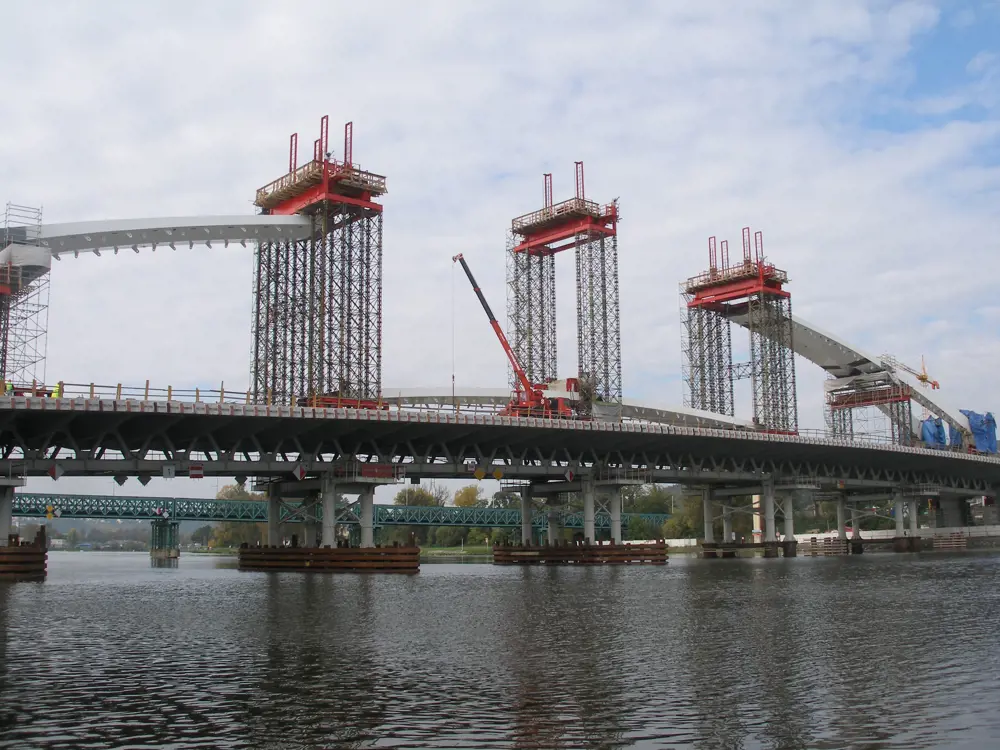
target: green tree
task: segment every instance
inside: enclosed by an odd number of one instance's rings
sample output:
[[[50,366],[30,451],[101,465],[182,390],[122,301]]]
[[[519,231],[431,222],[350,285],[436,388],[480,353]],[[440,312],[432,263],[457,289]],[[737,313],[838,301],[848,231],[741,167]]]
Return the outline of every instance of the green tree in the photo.
[[[397,492],[393,501],[395,505],[408,506],[433,506],[444,505],[444,502],[440,502],[436,496],[427,490],[421,487],[410,486],[402,489]]]
[[[457,507],[482,507],[486,501],[479,485],[468,485],[456,491],[454,497],[454,505]]]
[[[66,539],[67,547],[71,548],[75,548],[79,542],[80,538],[80,534],[76,528],[70,528],[66,535]]]
[[[516,492],[502,490],[495,493],[489,503],[489,507],[498,508],[502,508],[519,507],[520,501],[520,495]]]
[[[211,547],[237,547],[244,543],[254,545],[266,539],[267,529],[266,524],[239,522],[223,522],[213,529],[211,540]]]
[[[468,531],[466,538],[466,544],[470,546],[481,546],[486,544],[489,536],[488,530],[477,528],[473,528]]]
[[[465,536],[465,530],[460,527],[455,527],[443,526],[436,529],[434,537],[435,542],[438,546],[445,547],[453,547],[461,544]]]
[[[264,495],[260,493],[252,493],[247,490],[245,484],[234,484],[225,485],[218,490],[216,497],[217,500],[237,501],[252,500],[262,500],[266,499]]]
[[[191,537],[192,542],[204,545],[207,545],[212,538],[214,529],[211,525],[205,525],[192,532]]]

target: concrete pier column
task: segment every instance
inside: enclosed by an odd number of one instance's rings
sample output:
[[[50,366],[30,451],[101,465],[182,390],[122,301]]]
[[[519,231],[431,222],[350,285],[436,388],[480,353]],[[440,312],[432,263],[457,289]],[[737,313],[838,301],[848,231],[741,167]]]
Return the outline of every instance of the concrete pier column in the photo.
[[[308,548],[315,548],[318,543],[318,530],[315,518],[317,502],[316,497],[309,497],[302,503],[305,507],[305,514],[302,525],[302,546]]]
[[[582,486],[584,525],[584,536],[587,543],[593,543],[596,541],[595,530],[595,519],[596,489],[592,479],[584,478],[582,482]]]
[[[845,497],[842,493],[837,499],[836,511],[837,515],[838,535],[838,539],[845,541],[847,540],[846,525],[846,501]]]
[[[551,508],[548,511],[548,517],[547,540],[550,545],[555,545],[559,537],[559,523],[560,517],[558,511]]]
[[[524,545],[530,545],[533,539],[532,528],[532,521],[533,509],[531,499],[531,490],[530,486],[521,487],[520,494],[521,532],[521,543]]]
[[[767,481],[763,487],[764,543],[772,543],[777,542],[775,516],[775,500],[773,483]]]
[[[324,474],[321,480],[322,524],[322,538],[321,542],[324,547],[335,547],[337,542],[336,537],[336,519],[337,515],[336,500],[336,485],[331,476]]]
[[[852,504],[850,510],[852,533],[852,539],[861,539],[860,528],[860,516],[856,504]]]
[[[702,488],[703,521],[704,525],[704,542],[708,544],[714,543],[714,539],[712,499],[712,491],[710,487]]]
[[[360,546],[364,548],[371,548],[375,546],[374,539],[374,497],[375,489],[373,487],[361,493],[359,497],[360,515]]]
[[[733,537],[732,520],[732,505],[727,502],[723,504],[722,512],[723,528],[723,543],[730,543],[734,541]]]
[[[790,491],[785,494],[783,505],[784,519],[784,542],[795,542],[794,527],[794,503],[795,493]]]
[[[267,545],[273,547],[280,546],[281,542],[280,525],[280,500],[278,483],[274,482],[268,486],[267,500],[268,504],[267,527]]]
[[[904,507],[904,503],[902,494],[897,492],[894,497],[894,509],[895,531],[896,537],[905,537]]]
[[[12,528],[12,513],[14,493],[14,486],[0,486],[0,546],[8,546],[9,538]]]
[[[611,537],[615,544],[620,544],[622,541],[622,525],[621,521],[622,511],[622,492],[620,488],[613,488],[609,498],[609,507],[611,527]]]
[[[919,537],[918,514],[918,507],[916,498],[911,498],[907,500],[908,507],[909,523],[910,535],[915,538]]]

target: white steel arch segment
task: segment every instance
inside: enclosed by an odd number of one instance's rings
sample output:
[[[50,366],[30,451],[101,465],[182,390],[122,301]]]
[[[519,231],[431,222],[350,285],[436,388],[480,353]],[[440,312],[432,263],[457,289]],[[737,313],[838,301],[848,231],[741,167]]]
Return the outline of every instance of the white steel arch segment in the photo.
[[[254,215],[250,216],[205,216],[93,221],[57,224],[43,224],[41,228],[41,242],[57,260],[63,255],[91,252],[99,256],[105,249],[116,253],[120,250],[165,247],[192,247],[197,244],[219,243],[227,247],[230,242],[242,243],[269,241],[300,240],[309,236],[311,220],[305,216]]]
[[[929,411],[962,432],[971,433],[968,418],[942,398],[939,391],[932,395],[914,376],[883,361],[881,357],[871,356],[836,336],[819,328],[797,316],[792,316],[792,346],[795,353],[820,367],[832,376],[839,378],[878,373],[890,373],[892,378],[912,389],[912,399]],[[744,313],[728,316],[734,322],[744,327],[748,327],[748,316]],[[920,428],[915,417],[915,430]]]

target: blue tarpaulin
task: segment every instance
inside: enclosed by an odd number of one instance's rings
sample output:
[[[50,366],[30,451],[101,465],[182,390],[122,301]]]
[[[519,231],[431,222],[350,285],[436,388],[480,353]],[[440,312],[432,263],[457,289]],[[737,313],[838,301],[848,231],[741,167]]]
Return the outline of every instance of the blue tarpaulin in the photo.
[[[936,448],[938,447],[942,448],[947,446],[947,439],[944,424],[941,418],[929,418],[921,421],[921,438],[928,447]]]
[[[997,440],[995,419],[992,413],[981,414],[970,410],[959,410],[968,418],[974,441],[974,446],[977,451],[988,453],[997,453]]]

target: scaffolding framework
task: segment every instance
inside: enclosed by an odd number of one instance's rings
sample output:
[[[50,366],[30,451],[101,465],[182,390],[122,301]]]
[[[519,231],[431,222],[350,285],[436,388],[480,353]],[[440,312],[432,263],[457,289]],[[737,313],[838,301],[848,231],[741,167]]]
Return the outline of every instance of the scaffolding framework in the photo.
[[[327,148],[327,116],[321,122],[321,135],[314,144],[313,160],[301,167],[297,167],[297,134],[290,141],[289,174],[258,190],[256,205],[267,213],[284,214],[299,213],[311,216],[312,230],[307,240],[258,244],[255,265],[251,384],[254,399],[259,402],[289,403],[321,396],[337,396],[361,408],[381,397],[383,220],[382,206],[374,200],[385,193],[385,177],[362,170],[352,162],[352,123],[345,127],[344,161],[329,159]]]
[[[913,444],[912,390],[909,386],[895,381],[885,373],[874,376],[827,380],[826,390],[827,424],[832,433],[845,437],[886,441],[905,446]]]
[[[734,381],[748,377],[751,382],[754,421],[766,430],[785,433],[798,432],[795,366],[792,339],[791,296],[784,287],[788,282],[787,274],[766,261],[763,251],[762,234],[758,231],[751,242],[750,228],[743,228],[743,259],[730,263],[728,244],[725,240],[717,247],[715,237],[709,238],[709,270],[683,282],[681,323],[685,406],[735,417]],[[749,333],[750,362],[733,365],[732,356],[732,318],[745,318]]]
[[[50,283],[50,276],[47,266],[25,266],[7,261],[0,270],[0,379],[22,385],[45,382],[45,371]],[[6,248],[13,243],[41,248],[42,208],[6,203],[3,239],[0,249]]]
[[[551,174],[544,175],[544,207],[514,219],[507,237],[507,291],[508,333],[512,348],[532,383],[544,384],[557,378],[557,346],[555,256],[562,251],[575,250],[578,360],[578,374],[582,393],[603,402],[622,403],[620,315],[617,226],[619,217],[617,201],[603,205],[585,198],[583,163],[576,162],[576,197],[553,204]],[[509,372],[511,387],[515,385],[513,372]]]

